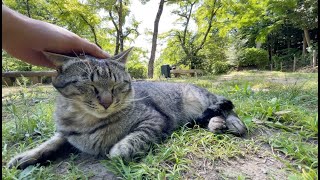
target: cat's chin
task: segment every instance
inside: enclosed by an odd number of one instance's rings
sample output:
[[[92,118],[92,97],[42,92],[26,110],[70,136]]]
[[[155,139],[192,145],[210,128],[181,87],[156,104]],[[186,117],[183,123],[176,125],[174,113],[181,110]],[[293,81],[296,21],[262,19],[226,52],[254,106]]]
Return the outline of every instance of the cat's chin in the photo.
[[[100,110],[94,110],[85,108],[86,113],[91,115],[97,118],[105,118],[111,113],[107,111],[109,110],[104,110],[98,111]]]

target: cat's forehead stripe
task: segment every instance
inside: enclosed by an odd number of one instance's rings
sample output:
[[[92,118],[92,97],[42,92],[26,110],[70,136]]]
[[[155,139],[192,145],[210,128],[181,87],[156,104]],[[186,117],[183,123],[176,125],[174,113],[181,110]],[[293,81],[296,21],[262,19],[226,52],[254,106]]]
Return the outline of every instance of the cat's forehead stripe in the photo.
[[[69,68],[69,66],[70,66],[76,62],[77,61],[79,60],[73,59],[75,60],[71,60],[65,63],[62,67],[62,69],[63,71]]]

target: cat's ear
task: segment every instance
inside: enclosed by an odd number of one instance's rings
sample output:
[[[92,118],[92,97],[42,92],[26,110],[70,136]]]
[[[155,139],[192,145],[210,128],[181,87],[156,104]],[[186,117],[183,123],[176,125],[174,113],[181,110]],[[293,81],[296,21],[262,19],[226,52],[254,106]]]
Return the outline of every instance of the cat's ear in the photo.
[[[120,62],[124,64],[126,64],[131,51],[132,51],[133,47],[130,48],[110,58],[111,60],[115,60]]]
[[[65,63],[72,59],[75,59],[72,57],[60,54],[53,53],[49,52],[45,52],[45,50],[43,53],[46,57],[48,59],[57,67],[60,67]]]

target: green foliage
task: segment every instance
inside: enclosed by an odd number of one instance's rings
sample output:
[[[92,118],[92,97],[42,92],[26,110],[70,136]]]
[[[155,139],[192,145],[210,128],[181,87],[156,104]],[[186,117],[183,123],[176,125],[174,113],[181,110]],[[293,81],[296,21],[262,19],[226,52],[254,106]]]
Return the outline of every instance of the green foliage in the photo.
[[[146,54],[147,52],[142,49],[138,48],[134,48],[134,49],[126,65],[126,67],[132,78],[139,79],[145,79],[147,76],[147,65],[145,61],[142,60],[146,58]]]
[[[2,70],[3,72],[10,71],[29,71],[31,66],[26,63],[10,56],[8,55],[4,55],[6,56],[2,56]]]
[[[264,69],[268,63],[268,53],[266,50],[254,48],[247,48],[243,50],[243,51],[240,55],[238,63],[238,66],[241,67],[255,66],[261,69]]]
[[[147,73],[147,67],[144,65],[140,63],[134,65],[128,66],[128,72],[130,73],[131,77],[135,78],[136,79],[145,79],[147,76],[146,77]]]
[[[215,62],[214,61],[213,68],[214,74],[220,74],[227,73],[230,69],[230,64],[228,62],[224,62],[219,61]]]

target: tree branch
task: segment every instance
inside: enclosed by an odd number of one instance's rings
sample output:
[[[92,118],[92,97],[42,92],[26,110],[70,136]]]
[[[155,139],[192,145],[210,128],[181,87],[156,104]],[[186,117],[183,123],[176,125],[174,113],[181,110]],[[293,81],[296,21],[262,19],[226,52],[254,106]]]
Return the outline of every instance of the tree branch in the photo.
[[[189,14],[188,12],[186,19],[187,17],[187,20],[184,31],[183,36],[183,43],[185,46],[186,40],[186,35],[188,27],[190,20],[193,7],[195,3],[194,1],[192,4],[191,2],[191,6],[189,12]]]
[[[216,6],[217,0],[215,0],[214,5],[214,7],[213,7],[211,12],[210,17],[208,24],[208,27],[205,33],[205,35],[202,41],[201,42],[199,47],[195,50],[195,54],[197,54],[197,52],[203,48],[204,44],[209,33],[212,27],[212,25],[213,19],[216,14],[218,10],[221,6],[218,6],[216,9],[214,8]]]
[[[94,26],[90,24],[82,14],[79,14],[80,16],[90,28],[92,33],[93,33],[94,37],[94,40],[96,45],[101,48],[100,44],[98,42],[97,37]]]
[[[110,18],[111,16],[111,20],[117,32],[119,31],[118,28],[117,24],[116,23],[112,14],[111,10],[108,11]]]

